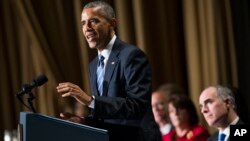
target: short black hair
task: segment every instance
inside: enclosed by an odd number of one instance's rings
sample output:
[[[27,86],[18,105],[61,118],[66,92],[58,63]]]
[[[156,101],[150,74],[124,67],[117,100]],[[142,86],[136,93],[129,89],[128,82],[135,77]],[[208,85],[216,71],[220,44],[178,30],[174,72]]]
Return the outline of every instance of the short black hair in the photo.
[[[102,1],[98,0],[100,1],[93,1],[86,4],[83,8],[83,10],[89,8],[100,7],[104,15],[105,16],[109,19],[115,18],[115,14],[114,10],[111,5],[106,2]]]

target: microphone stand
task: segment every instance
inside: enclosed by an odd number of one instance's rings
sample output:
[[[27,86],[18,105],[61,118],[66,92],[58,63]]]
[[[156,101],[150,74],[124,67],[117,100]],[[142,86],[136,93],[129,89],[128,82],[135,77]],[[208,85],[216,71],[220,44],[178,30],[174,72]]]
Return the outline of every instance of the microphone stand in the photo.
[[[32,110],[33,113],[36,113],[36,111],[33,105],[32,99],[33,101],[35,98],[34,94],[30,91],[28,93],[29,97],[27,98],[28,102],[29,105],[28,105],[24,102],[22,97],[20,96],[22,95],[16,95],[19,101],[26,107],[31,110]]]
[[[17,93],[16,96],[21,103],[30,110],[32,110],[35,114],[36,112],[36,111],[33,105],[32,99],[33,101],[35,98],[34,94],[31,92],[33,88],[40,86],[49,80],[48,79],[45,75],[41,74],[43,75],[40,75],[33,80],[31,84],[25,84],[22,86],[22,90]],[[28,94],[29,97],[27,98],[28,102],[28,105],[24,102],[22,97],[21,96],[25,94]]]
[[[31,109],[35,114],[36,112],[36,111],[33,105],[33,104],[32,100],[36,98],[35,97],[34,95],[31,91],[27,94],[30,96],[26,99],[28,99],[28,103]]]

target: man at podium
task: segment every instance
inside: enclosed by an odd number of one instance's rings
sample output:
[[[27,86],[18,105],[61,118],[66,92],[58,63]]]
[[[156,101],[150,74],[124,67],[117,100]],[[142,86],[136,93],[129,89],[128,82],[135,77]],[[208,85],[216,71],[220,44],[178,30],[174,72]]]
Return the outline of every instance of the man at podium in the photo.
[[[74,97],[80,104],[89,106],[90,112],[85,117],[93,119],[96,119],[95,124],[101,128],[105,128],[109,131],[110,139],[112,141],[154,141],[162,139],[153,117],[150,103],[152,82],[151,73],[151,69],[147,58],[143,51],[133,45],[128,44],[120,40],[116,35],[115,30],[117,22],[113,8],[107,3],[100,1],[95,1],[89,3],[84,6],[81,17],[82,31],[90,48],[97,49],[98,54],[89,65],[89,76],[91,84],[91,95],[85,93],[79,86],[69,82],[60,83],[57,87],[57,92],[63,96],[61,97]],[[62,115],[60,116],[67,120],[70,120],[76,117],[72,115]]]

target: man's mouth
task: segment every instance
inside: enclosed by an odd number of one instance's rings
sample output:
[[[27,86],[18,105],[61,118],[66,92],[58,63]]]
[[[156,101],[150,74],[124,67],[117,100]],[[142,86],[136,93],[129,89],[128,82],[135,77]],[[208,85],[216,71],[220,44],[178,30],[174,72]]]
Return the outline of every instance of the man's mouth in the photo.
[[[92,32],[91,33],[87,33],[86,36],[88,41],[89,41],[93,40],[96,36],[96,34]]]

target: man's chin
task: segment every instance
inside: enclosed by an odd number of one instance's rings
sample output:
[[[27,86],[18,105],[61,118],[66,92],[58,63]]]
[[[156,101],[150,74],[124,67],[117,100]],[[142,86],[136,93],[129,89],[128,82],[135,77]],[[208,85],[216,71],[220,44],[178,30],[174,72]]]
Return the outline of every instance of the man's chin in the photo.
[[[89,46],[92,50],[93,49],[97,48],[95,44],[89,44]]]
[[[210,126],[216,127],[216,128],[221,126],[221,122],[217,120],[213,120],[215,121],[211,121],[207,124]]]
[[[207,120],[207,124],[210,126],[213,126],[215,123],[215,121],[211,120]]]

